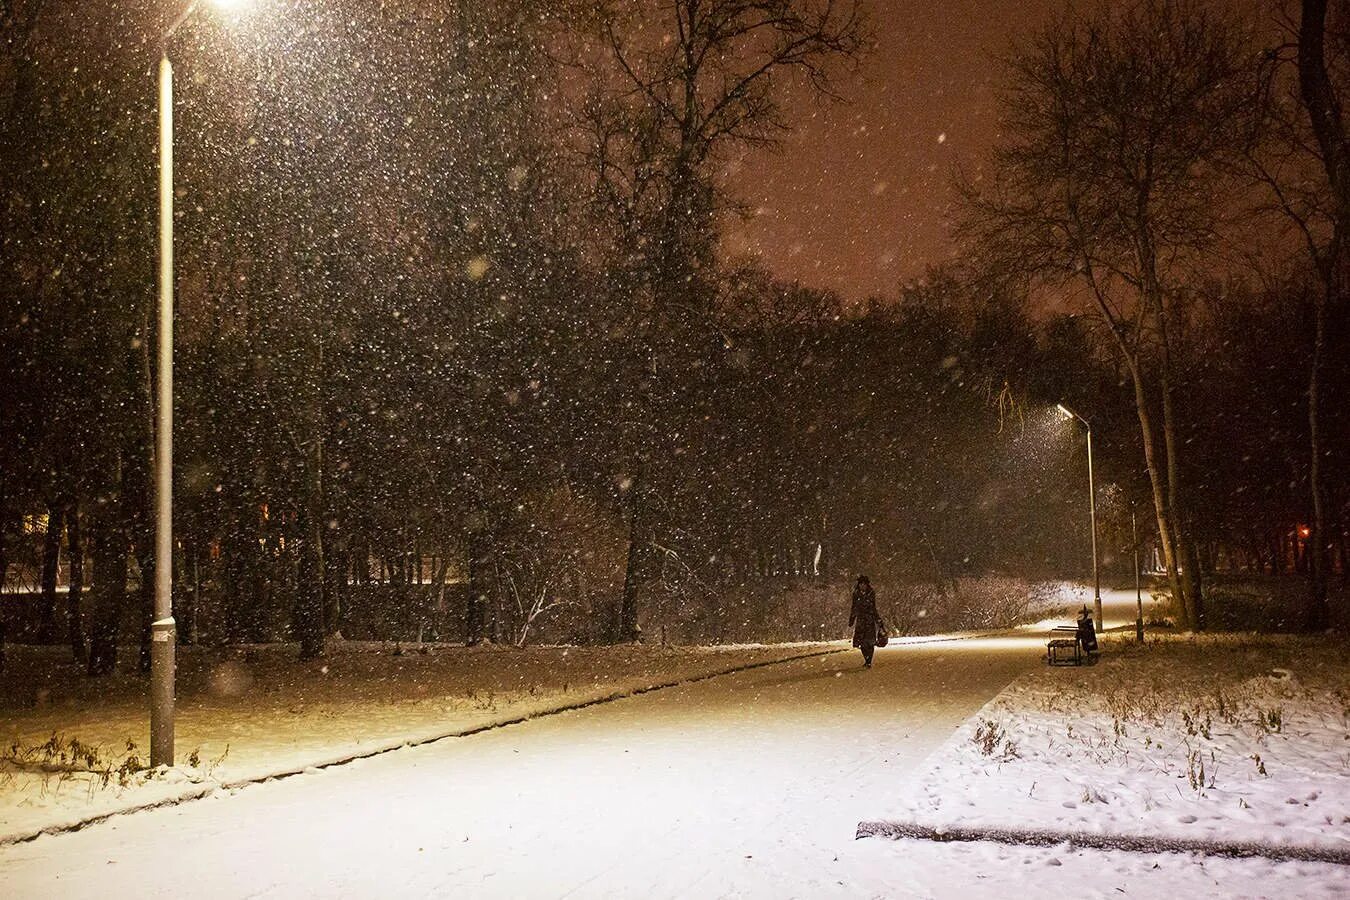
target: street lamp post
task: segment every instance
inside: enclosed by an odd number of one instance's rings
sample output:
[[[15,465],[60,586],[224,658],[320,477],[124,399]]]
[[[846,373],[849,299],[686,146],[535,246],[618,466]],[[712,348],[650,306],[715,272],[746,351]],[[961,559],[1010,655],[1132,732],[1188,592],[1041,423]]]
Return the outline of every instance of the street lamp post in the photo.
[[[162,36],[158,76],[159,131],[159,237],[157,375],[154,460],[155,476],[155,574],[154,619],[151,625],[151,723],[150,766],[171,766],[174,762],[176,627],[172,608],[173,496],[172,492],[173,450],[173,70],[167,51],[172,37],[198,8],[199,0],[192,0]],[[215,0],[221,6],[237,5],[238,0]]]
[[[155,507],[156,515],[154,620],[151,626],[151,727],[150,760],[151,766],[171,766],[174,762],[174,725],[176,645],[175,623],[172,612],[172,572],[173,330],[173,71],[167,54],[168,40],[193,9],[190,5],[164,38],[158,70],[159,100],[159,227],[158,324],[155,459]]]
[[[1133,554],[1134,576],[1136,591],[1137,614],[1136,621],[1136,632],[1137,642],[1144,643],[1144,627],[1142,609],[1141,575],[1139,557],[1139,544],[1137,530],[1137,521],[1135,505],[1132,501],[1131,508],[1132,542]]]
[[[1065,418],[1076,419],[1084,425],[1087,435],[1087,460],[1088,464],[1092,559],[1094,586],[1094,611],[1095,627],[1099,633],[1103,627],[1103,610],[1100,586],[1100,578],[1098,548],[1098,533],[1095,500],[1095,482],[1093,469],[1092,428],[1088,420],[1061,403],[1056,407]]]

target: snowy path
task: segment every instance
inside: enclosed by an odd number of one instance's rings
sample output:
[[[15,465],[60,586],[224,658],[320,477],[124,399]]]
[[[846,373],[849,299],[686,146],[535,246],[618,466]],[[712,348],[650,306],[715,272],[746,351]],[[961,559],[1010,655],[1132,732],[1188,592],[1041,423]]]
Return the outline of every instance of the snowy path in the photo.
[[[1103,631],[1121,630],[1134,631],[1140,602],[1146,620],[1152,615],[1159,615],[1162,609],[1146,588],[1137,601],[1134,589],[1103,588],[1101,592],[1103,603]],[[1072,624],[1077,611],[1071,607],[1044,619],[1017,628],[1021,633],[1042,635],[1052,626]],[[1092,608],[1091,586],[1084,589],[1084,600],[1088,608]]]
[[[1032,865],[1065,865],[1064,873],[1129,873],[1140,885],[1216,888],[1203,864],[1181,858],[1152,869],[1153,860],[1047,849],[961,848],[854,838],[856,824],[900,791],[924,758],[1013,677],[1039,663],[1040,638],[1007,638],[890,648],[879,653],[875,669],[862,672],[853,653],[801,661],[637,697],[475,736],[396,752],[351,765],[245,789],[233,795],[125,817],[78,832],[0,849],[0,882],[12,897],[196,897],[401,896],[527,897],[882,896],[999,896],[998,883],[1024,883]],[[1295,869],[1253,868],[1244,874],[1229,864],[1228,875],[1298,876]]]

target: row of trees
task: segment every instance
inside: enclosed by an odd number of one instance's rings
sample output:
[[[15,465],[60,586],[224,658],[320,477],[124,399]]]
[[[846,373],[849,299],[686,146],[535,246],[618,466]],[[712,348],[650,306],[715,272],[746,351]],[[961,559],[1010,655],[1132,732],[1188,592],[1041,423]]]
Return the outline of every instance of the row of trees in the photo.
[[[1155,504],[1162,551],[1189,624],[1201,624],[1199,576],[1225,548],[1268,547],[1267,530],[1312,521],[1311,566],[1343,521],[1343,434],[1304,401],[1347,386],[1335,353],[1345,306],[1317,269],[1287,264],[1265,284],[1237,278],[1229,247],[1231,197],[1271,196],[1303,215],[1310,248],[1331,253],[1324,176],[1280,149],[1310,121],[1287,89],[1294,70],[1200,6],[1148,1],[1125,12],[1066,19],[1012,57],[1007,144],[967,191],[964,260],[902,290],[900,301],[857,308],[718,256],[719,228],[736,203],[722,162],[748,146],[771,144],[792,122],[782,91],[792,85],[828,95],[867,43],[859,6],[843,0],[670,0],[644,8],[613,2],[360,3],[285,6],[276,19],[231,31],[201,19],[180,47],[178,484],[176,578],[184,627],[239,642],[291,636],[312,656],[335,631],[354,632],[376,604],[408,634],[435,619],[442,638],[631,640],[646,626],[728,614],[729,596],[771,578],[871,571],[875,579],[948,581],[995,570],[1039,577],[1082,570],[1086,557],[1081,436],[1043,412],[1065,397],[1093,412],[1112,549],[1124,547],[1130,497]],[[145,624],[154,562],[149,509],[154,39],[167,11],[151,0],[120,0],[93,10],[72,0],[26,0],[5,6],[3,207],[0,444],[0,574],[46,512],[40,568],[43,637],[66,640],[94,674],[112,670],[131,584]],[[1078,281],[1095,315],[1030,315],[1040,293]],[[81,628],[86,552],[92,560],[92,635]],[[70,588],[63,616],[55,586],[63,548]]]
[[[1328,623],[1327,554],[1344,539],[1346,417],[1326,414],[1345,381],[1345,325],[1347,134],[1341,111],[1347,73],[1347,20],[1342,9],[1329,21],[1326,2],[1303,2],[1296,22],[1247,22],[1215,5],[1188,0],[1144,0],[1068,15],[1019,44],[1007,59],[1002,138],[988,164],[964,182],[962,230],[976,267],[992,279],[1016,278],[1078,296],[1129,378],[1164,565],[1185,626],[1203,628],[1202,498],[1235,487],[1218,478],[1236,446],[1249,449],[1240,466],[1255,469],[1254,456],[1289,452],[1289,406],[1275,411],[1287,420],[1275,426],[1266,406],[1276,400],[1304,409],[1304,463],[1289,473],[1303,488],[1314,625]],[[1233,327],[1274,326],[1291,315],[1309,320],[1303,333],[1273,327],[1285,356],[1272,357]],[[1192,388],[1208,368],[1223,371],[1241,387],[1211,395],[1212,407]],[[1287,370],[1300,371],[1306,395],[1295,399],[1286,391]],[[1264,426],[1273,429],[1254,442],[1240,432]],[[1274,48],[1270,33],[1279,29],[1289,42]],[[1214,444],[1213,432],[1234,442]]]

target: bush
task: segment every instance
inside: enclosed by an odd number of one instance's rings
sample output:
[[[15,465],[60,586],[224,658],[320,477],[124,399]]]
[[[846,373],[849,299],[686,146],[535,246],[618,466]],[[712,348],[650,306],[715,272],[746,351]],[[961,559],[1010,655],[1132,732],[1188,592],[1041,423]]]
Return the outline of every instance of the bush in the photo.
[[[1294,633],[1306,631],[1311,621],[1307,580],[1298,576],[1211,575],[1204,584],[1206,631],[1253,631],[1267,633]],[[1157,592],[1160,597],[1171,595],[1165,586]],[[1333,597],[1331,604],[1333,609],[1344,606]]]
[[[670,598],[652,605],[645,623],[648,641],[659,641],[663,626],[667,642],[685,644],[835,640],[849,636],[848,619],[852,587],[852,580],[783,576],[728,587],[721,591],[708,591],[692,598]],[[876,581],[879,610],[892,635],[913,635],[1006,628],[1080,602],[1082,589],[1059,582],[1025,580],[1010,576],[992,575],[940,583],[914,581],[893,583]]]
[[[939,583],[927,582],[892,586],[893,599],[882,598],[882,606],[889,610],[893,630],[905,634],[930,634],[974,630],[995,630],[1010,627],[1077,604],[1085,597],[1083,589],[1063,582],[1027,580],[1013,576],[988,575],[980,577],[967,577]]]

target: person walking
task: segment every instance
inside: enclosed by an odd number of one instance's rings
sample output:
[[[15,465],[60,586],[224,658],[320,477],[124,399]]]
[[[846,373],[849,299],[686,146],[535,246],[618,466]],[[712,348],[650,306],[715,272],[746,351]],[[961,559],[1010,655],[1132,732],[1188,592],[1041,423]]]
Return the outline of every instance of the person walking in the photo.
[[[880,618],[876,605],[876,596],[869,579],[866,575],[859,575],[853,591],[849,625],[854,628],[852,645],[861,650],[866,669],[871,667],[880,624]]]

